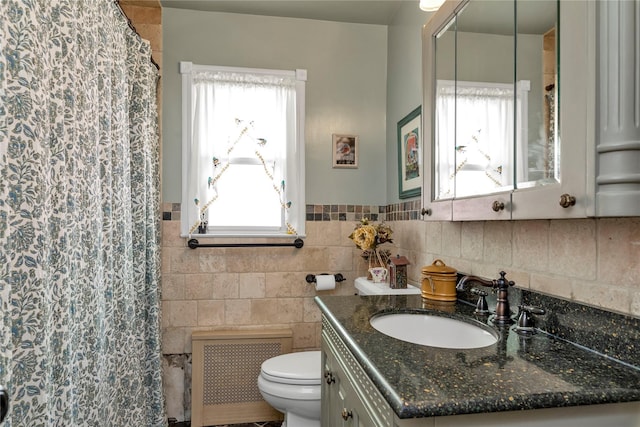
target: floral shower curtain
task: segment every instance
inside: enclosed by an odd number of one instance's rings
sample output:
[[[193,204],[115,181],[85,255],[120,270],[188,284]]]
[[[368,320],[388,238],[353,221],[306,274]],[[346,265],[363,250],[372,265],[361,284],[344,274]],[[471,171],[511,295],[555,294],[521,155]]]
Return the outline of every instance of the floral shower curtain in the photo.
[[[150,47],[130,29],[118,6],[111,0],[0,0],[0,381],[10,392],[10,411],[5,426],[153,426],[166,424],[161,379],[159,305],[159,157],[156,100],[157,70],[150,60]]]

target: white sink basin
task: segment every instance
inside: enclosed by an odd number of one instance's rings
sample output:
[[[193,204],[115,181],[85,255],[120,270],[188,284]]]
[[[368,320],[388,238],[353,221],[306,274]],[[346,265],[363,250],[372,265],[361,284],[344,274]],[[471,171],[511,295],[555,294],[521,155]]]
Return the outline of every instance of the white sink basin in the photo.
[[[416,344],[440,348],[457,349],[467,349],[480,348],[492,345],[498,341],[499,336],[491,330],[462,321],[446,317],[421,313],[392,313],[374,316],[369,320],[372,327],[381,333],[400,340]]]

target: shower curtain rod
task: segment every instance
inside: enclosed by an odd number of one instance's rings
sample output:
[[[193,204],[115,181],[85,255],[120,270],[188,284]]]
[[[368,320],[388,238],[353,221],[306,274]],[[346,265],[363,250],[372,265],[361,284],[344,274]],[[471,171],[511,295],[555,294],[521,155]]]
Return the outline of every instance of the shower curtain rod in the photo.
[[[200,244],[197,239],[189,239],[187,244],[189,248],[193,249],[200,248],[207,248],[248,247],[294,247],[299,249],[304,246],[304,242],[301,238],[296,238],[293,242],[289,243],[224,243],[204,244]]]

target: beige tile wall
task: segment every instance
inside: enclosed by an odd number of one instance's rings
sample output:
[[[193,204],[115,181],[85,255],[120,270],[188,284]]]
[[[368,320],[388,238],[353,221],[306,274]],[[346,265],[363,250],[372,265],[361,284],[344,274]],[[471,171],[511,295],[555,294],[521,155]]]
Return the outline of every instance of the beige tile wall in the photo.
[[[163,297],[163,354],[191,353],[191,331],[207,329],[245,329],[271,327],[286,327],[292,329],[294,336],[293,351],[317,349],[320,343],[320,313],[312,299],[316,295],[350,295],[355,293],[354,278],[363,274],[366,266],[352,242],[347,238],[355,224],[342,221],[307,222],[307,237],[303,248],[207,248],[191,249],[186,246],[186,239],[179,237],[179,221],[163,221],[162,293]],[[341,273],[349,280],[338,284],[335,290],[316,292],[313,286],[305,281],[306,274]],[[201,243],[211,242],[203,239]]]
[[[187,248],[185,240],[179,237],[179,221],[163,221],[163,354],[190,353],[190,335],[193,330],[210,329],[237,329],[287,326],[293,330],[295,351],[317,348],[319,344],[319,313],[312,298],[317,294],[354,294],[353,279],[364,274],[366,265],[348,236],[356,223],[343,221],[308,222],[304,248]],[[410,260],[409,279],[419,284],[421,268],[438,258],[461,271],[495,278],[501,269],[519,286],[633,315],[640,315],[640,218],[622,219],[602,219],[502,222],[442,222],[400,221],[388,222],[394,230],[393,251],[407,256]],[[342,273],[348,280],[339,285],[335,291],[316,293],[313,287],[305,282],[306,273]]]
[[[163,221],[162,266],[163,353],[168,362],[182,354],[182,365],[165,365],[165,388],[168,415],[177,417],[179,421],[190,419],[189,402],[191,331],[207,329],[246,329],[284,326],[293,329],[294,351],[317,349],[320,344],[320,313],[313,300],[314,295],[350,295],[355,293],[354,279],[365,274],[366,265],[348,236],[356,223],[352,221],[308,221],[306,242],[302,249],[288,248],[187,248],[185,239],[179,237],[179,221]],[[419,284],[421,268],[438,258],[461,271],[494,278],[501,269],[518,286],[640,317],[640,218],[611,219],[463,222],[389,221],[394,233],[394,245],[389,249],[410,258],[409,279]],[[348,279],[334,291],[316,292],[305,280],[306,274],[341,273]],[[167,202],[162,211],[171,211],[175,206]]]
[[[308,221],[305,245],[302,249],[286,248],[202,248],[193,250],[186,247],[186,240],[179,237],[179,220],[163,221],[162,291],[163,295],[163,353],[168,361],[176,355],[183,355],[185,376],[165,375],[165,393],[168,403],[178,406],[178,420],[189,419],[189,362],[191,331],[205,329],[238,329],[274,327],[288,327],[293,330],[295,351],[319,348],[320,335],[320,313],[313,300],[314,295],[352,295],[355,291],[353,280],[365,274],[366,264],[348,236],[355,225],[354,221]],[[394,244],[389,246],[392,251],[409,257],[409,280],[419,284],[421,268],[439,258],[460,271],[492,278],[502,269],[517,286],[640,317],[640,217],[605,219],[465,222],[388,221],[394,232]],[[317,292],[305,282],[306,273],[342,273],[347,279],[334,291]],[[171,211],[174,206],[165,203],[163,211]]]
[[[615,311],[640,317],[640,217],[599,219],[474,222],[448,222],[424,223],[417,221],[407,221],[391,223],[396,231],[396,242],[400,247],[400,252],[406,252],[412,264],[409,270],[409,278],[419,282],[421,266],[430,264],[436,257],[463,272],[494,278],[500,270],[505,270],[510,278],[519,286]]]
[[[181,421],[190,419],[190,373],[191,331],[207,329],[239,329],[287,327],[292,329],[294,351],[317,349],[320,344],[320,313],[313,300],[314,295],[350,295],[355,293],[354,278],[365,275],[366,265],[348,236],[356,223],[352,221],[308,221],[304,248],[210,248],[188,249],[185,239],[179,237],[179,220],[163,221],[162,293],[163,297],[163,353],[166,359],[164,384],[168,415]],[[519,286],[640,317],[640,218],[620,219],[605,219],[478,222],[454,222],[390,221],[394,234],[394,245],[388,246],[392,251],[406,256],[410,259],[409,279],[419,284],[421,268],[438,258],[461,271],[494,278],[501,269]],[[305,280],[306,273],[343,273],[347,279],[333,291],[316,292]],[[168,202],[162,210],[171,211],[173,206]]]

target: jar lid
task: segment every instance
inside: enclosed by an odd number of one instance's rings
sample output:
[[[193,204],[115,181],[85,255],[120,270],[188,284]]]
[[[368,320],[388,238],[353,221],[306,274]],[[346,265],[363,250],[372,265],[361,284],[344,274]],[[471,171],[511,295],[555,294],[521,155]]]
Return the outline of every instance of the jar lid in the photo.
[[[449,275],[458,273],[456,269],[448,266],[440,259],[436,259],[430,266],[426,266],[422,268],[422,273],[437,274],[445,274]]]

